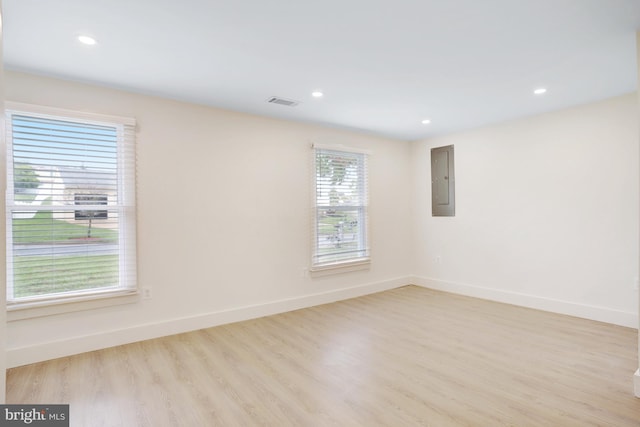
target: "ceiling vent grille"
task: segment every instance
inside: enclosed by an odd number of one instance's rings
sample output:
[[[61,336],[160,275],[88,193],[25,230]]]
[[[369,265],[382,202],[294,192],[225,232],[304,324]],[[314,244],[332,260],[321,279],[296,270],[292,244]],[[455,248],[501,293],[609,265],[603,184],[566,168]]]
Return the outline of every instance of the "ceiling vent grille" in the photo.
[[[290,107],[294,107],[298,105],[300,103],[299,102],[282,98],[273,96],[266,101],[269,103],[281,105]]]

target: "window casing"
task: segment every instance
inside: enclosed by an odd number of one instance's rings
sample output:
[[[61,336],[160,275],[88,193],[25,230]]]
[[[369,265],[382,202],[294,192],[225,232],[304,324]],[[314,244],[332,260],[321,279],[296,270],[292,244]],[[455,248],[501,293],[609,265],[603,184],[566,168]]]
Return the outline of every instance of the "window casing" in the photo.
[[[314,146],[314,241],[311,270],[331,269],[358,264],[368,264],[370,260],[368,229],[368,188],[367,153],[348,149]]]
[[[6,118],[7,165],[6,215],[7,227],[7,308],[30,308],[35,306],[133,294],[137,291],[136,277],[135,206],[135,121],[131,119],[74,112],[43,107],[7,103]]]

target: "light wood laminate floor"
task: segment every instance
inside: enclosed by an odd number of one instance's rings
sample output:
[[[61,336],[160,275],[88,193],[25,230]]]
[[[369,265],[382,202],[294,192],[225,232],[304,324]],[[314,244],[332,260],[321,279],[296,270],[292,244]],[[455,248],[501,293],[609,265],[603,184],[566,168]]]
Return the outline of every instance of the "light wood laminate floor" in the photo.
[[[8,373],[8,403],[70,403],[72,426],[379,426],[640,426],[640,399],[633,398],[632,377],[637,367],[637,330],[414,287],[406,287],[345,301],[239,323],[72,356],[12,369]]]

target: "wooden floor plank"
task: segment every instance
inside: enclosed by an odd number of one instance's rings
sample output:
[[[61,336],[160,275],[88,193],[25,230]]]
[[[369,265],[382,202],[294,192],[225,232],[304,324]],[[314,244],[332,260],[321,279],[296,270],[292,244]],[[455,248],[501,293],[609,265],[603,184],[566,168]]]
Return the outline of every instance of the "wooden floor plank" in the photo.
[[[637,366],[637,330],[410,286],[335,303],[199,331],[131,344],[11,369],[7,378],[7,403],[70,403],[72,426],[462,426],[640,426],[640,399],[633,398],[632,375]]]

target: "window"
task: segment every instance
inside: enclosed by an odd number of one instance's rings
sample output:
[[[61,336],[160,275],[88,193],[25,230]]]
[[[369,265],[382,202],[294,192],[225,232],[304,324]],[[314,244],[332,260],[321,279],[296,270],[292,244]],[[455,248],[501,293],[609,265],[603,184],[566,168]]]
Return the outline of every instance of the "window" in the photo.
[[[7,233],[7,302],[9,307],[22,307],[130,294],[136,292],[135,229],[135,161],[134,120],[57,110],[40,107],[7,104]]]
[[[322,269],[369,262],[369,251],[367,229],[368,225],[367,154],[346,149],[324,148],[314,146],[315,177],[314,246],[312,261],[312,269]]]

